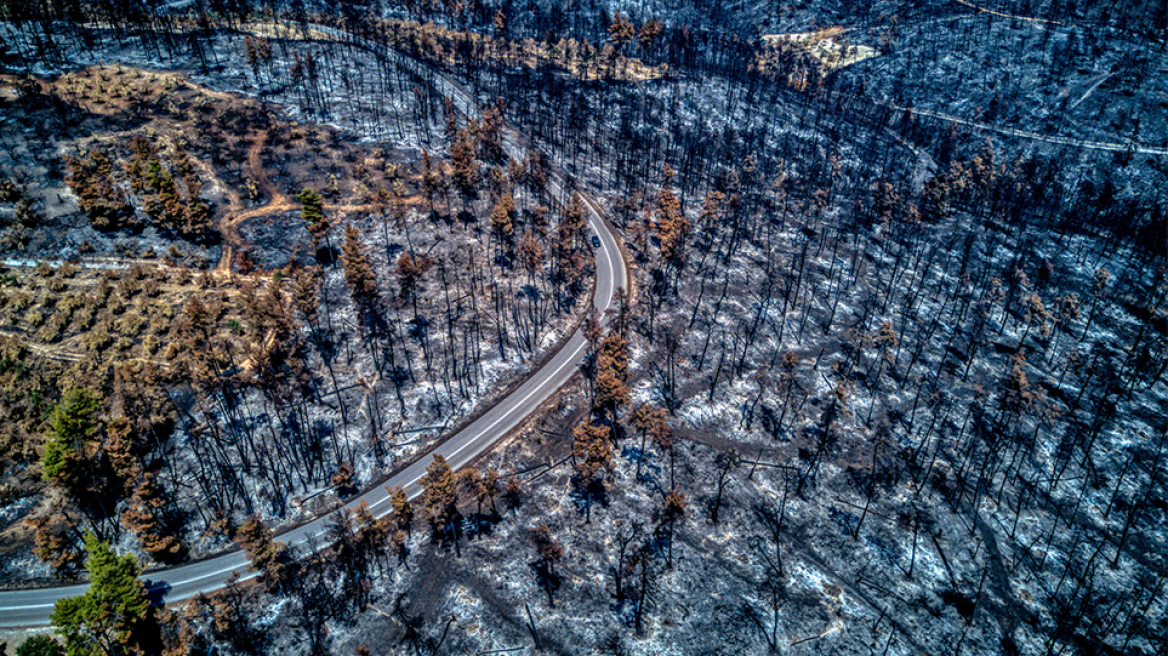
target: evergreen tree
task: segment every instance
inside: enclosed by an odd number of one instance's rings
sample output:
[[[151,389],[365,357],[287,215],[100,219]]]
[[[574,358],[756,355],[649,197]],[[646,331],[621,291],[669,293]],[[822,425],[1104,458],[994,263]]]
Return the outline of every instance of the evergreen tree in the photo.
[[[301,205],[301,217],[305,222],[312,239],[314,249],[318,246],[320,241],[324,238],[331,227],[323,211],[323,202],[321,196],[310,188],[306,187],[296,196]]]
[[[99,398],[85,388],[71,388],[65,392],[60,401],[53,407],[48,420],[49,428],[47,432],[49,440],[46,444],[41,460],[44,480],[66,482],[64,479],[78,475],[70,464],[77,464],[96,429],[95,415],[100,403]]]
[[[68,656],[113,656],[148,652],[154,632],[150,602],[144,584],[138,579],[141,569],[134,555],[117,556],[106,542],[100,540],[91,532],[86,532],[84,540],[88,556],[85,565],[91,580],[90,587],[84,594],[59,600],[50,619],[64,640]]]
[[[65,656],[65,651],[61,644],[49,636],[41,635],[37,635],[29,638],[22,643],[16,650],[16,656]]]

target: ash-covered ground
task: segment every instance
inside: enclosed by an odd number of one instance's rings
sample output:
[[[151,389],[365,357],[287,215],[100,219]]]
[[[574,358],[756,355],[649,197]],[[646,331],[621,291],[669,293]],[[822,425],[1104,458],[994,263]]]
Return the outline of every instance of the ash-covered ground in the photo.
[[[835,30],[823,38],[870,47],[880,54],[816,77],[794,56],[763,73],[734,58],[757,53],[726,34],[704,41],[668,31],[712,7],[678,7],[658,48],[644,47],[645,61],[673,63],[671,77],[638,83],[582,82],[551,71],[479,69],[469,81],[483,101],[507,100],[507,121],[599,199],[623,233],[637,279],[626,316],[613,319],[624,346],[599,353],[570,388],[474,467],[501,475],[496,487],[465,479],[454,524],[430,524],[423,499],[392,553],[363,561],[357,539],[303,562],[299,584],[229,591],[220,601],[243,611],[217,629],[206,612],[189,616],[189,630],[239,653],[984,654],[1163,653],[1166,638],[1164,445],[1168,435],[1165,215],[1163,36],[1149,35],[1132,16],[1161,20],[1157,9],[1037,6],[958,2],[946,7],[735,4],[727,14],[759,35]],[[374,112],[339,96],[326,119],[355,132]],[[597,7],[580,7],[582,30],[604,31]],[[613,6],[638,21],[659,16],[655,5]],[[245,234],[277,243],[280,228],[245,223]],[[537,30],[542,13],[503,23],[515,33]],[[361,66],[336,62],[338,80],[352,80]],[[392,246],[371,230],[371,257]],[[449,247],[419,225],[419,242]],[[625,353],[628,372],[604,379]],[[357,318],[343,308],[331,315],[352,326]],[[345,47],[334,61],[366,56]],[[284,89],[281,101],[297,107],[297,94]]]

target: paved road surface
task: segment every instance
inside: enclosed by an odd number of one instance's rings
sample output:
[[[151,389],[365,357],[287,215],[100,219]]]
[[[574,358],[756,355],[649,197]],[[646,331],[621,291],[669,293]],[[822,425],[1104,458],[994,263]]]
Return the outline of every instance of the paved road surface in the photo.
[[[483,452],[533,412],[568,381],[583,358],[587,341],[578,330],[544,367],[532,373],[526,382],[479,418],[430,452],[443,455],[453,468],[458,469]],[[163,592],[166,602],[178,601],[222,588],[233,572],[238,572],[243,580],[254,576],[242,551],[235,551],[205,560],[143,575],[151,589]],[[0,592],[0,628],[47,626],[56,599],[84,593],[86,585]],[[628,288],[628,276],[616,236],[588,202],[590,228],[600,237],[601,246],[596,252],[596,286],[592,303],[602,313],[611,306],[616,288]],[[328,517],[324,517],[280,535],[279,539],[302,553],[326,544]],[[403,485],[412,497],[421,492],[417,482],[432,459],[428,455],[386,481],[386,486]],[[350,502],[345,507],[354,508],[363,500],[377,517],[390,512],[389,493],[381,485]],[[474,99],[463,89],[448,79],[440,78],[438,87],[466,113],[473,109]],[[522,159],[518,135],[512,131],[504,141],[512,156]],[[563,179],[552,173],[549,182],[554,192],[563,193]],[[328,28],[317,28],[338,38],[343,34]]]

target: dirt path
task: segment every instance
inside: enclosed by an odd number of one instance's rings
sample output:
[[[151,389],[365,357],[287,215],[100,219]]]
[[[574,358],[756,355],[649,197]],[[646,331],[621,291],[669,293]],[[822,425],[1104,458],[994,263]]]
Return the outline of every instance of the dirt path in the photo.
[[[217,91],[211,89],[200,85],[183,76],[179,78],[179,83],[201,94],[221,100],[230,101],[238,101],[240,97],[227,92]]]
[[[226,185],[206,163],[199,161],[197,165],[202,169],[209,179],[223,189],[228,201],[228,206],[218,222],[217,227],[223,241],[223,248],[216,272],[229,272],[236,251],[244,245],[245,241],[239,231],[239,226],[248,220],[297,210],[300,206],[298,201],[284,193],[272,180],[263,162],[262,151],[270,135],[270,130],[262,130],[252,136],[246,159],[248,173],[269,201],[262,206],[253,208],[245,208],[239,194]],[[376,212],[382,209],[378,204],[323,204],[323,210],[330,212]],[[405,200],[409,204],[421,203],[420,197]]]
[[[289,204],[287,197],[279,190],[271,180],[263,164],[261,155],[263,147],[271,133],[267,129],[256,134],[253,138],[247,154],[247,161],[249,170],[253,178],[261,189],[270,199],[269,204],[274,205],[282,205]]]
[[[269,200],[264,206],[246,209],[239,193],[224,181],[206,161],[192,156],[190,160],[209,184],[222,193],[227,203],[225,210],[219,214],[216,226],[223,242],[223,248],[216,272],[228,272],[236,250],[242,246],[244,241],[238,230],[238,226],[248,219],[289,211],[298,208],[272,181],[262,161],[262,150],[270,134],[269,130],[262,130],[252,136],[246,159],[248,173]],[[229,101],[235,97],[227,93],[212,91],[183,78],[182,84],[202,94]],[[135,129],[112,134],[86,138],[81,143],[109,141],[121,137],[136,134]],[[334,206],[325,208],[345,211],[359,211],[369,206]]]
[[[887,103],[878,103],[895,110],[911,112],[913,115],[926,117],[1005,135],[1049,143],[1089,149],[1117,152],[1131,152],[1145,155],[1168,156],[1168,147],[1147,146],[1131,143],[1102,142],[1053,136],[1030,131],[999,126],[960,118],[952,115],[925,109],[903,107]]]
[[[967,0],[955,0],[960,4],[978,11],[1000,17],[1026,21],[1040,24],[1061,25],[1065,25],[1062,22],[1044,19],[1029,17],[1001,12],[978,6]]]
[[[36,343],[30,340],[23,340],[23,345],[36,354],[45,358],[62,362],[76,363],[81,361],[86,356],[82,353],[79,353],[66,350],[63,348],[56,348]]]
[[[1097,80],[1073,103],[1069,107],[1068,109],[1072,110],[1076,108],[1090,97],[1102,84],[1115,75],[1115,73],[1109,73],[1105,74],[1101,74]]]
[[[250,176],[270,200],[262,207],[245,210],[238,193],[228,190],[229,206],[218,222],[217,228],[223,241],[223,245],[220,260],[216,268],[217,272],[229,272],[235,254],[236,248],[242,246],[243,241],[238,229],[239,225],[247,219],[290,210],[294,207],[272,182],[262,162],[261,152],[269,134],[269,130],[262,130],[253,135],[247,154],[247,169]],[[210,92],[217,95],[221,92]]]

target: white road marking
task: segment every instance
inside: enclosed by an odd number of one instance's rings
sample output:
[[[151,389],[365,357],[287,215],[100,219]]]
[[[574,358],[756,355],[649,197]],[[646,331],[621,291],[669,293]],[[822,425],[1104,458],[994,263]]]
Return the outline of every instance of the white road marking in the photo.
[[[440,454],[442,447],[457,439],[466,441],[447,456],[451,460],[471,446],[487,448],[483,441],[501,422],[512,418],[537,394],[544,393],[547,399],[559,386],[554,383],[566,367],[575,366],[587,345],[586,341],[576,346],[565,359],[565,351],[557,352],[552,361],[564,358],[549,374],[546,369],[535,371],[524,385],[535,381],[535,386],[522,399],[515,401],[508,395],[495,408],[510,406],[489,425],[470,435],[464,433],[474,427],[473,423],[430,452]],[[606,293],[602,303],[594,296],[593,305],[600,312],[602,324],[607,322],[603,314],[611,307],[616,288],[623,287],[616,279],[617,273],[614,262],[614,251],[619,251],[619,243],[596,210],[588,201],[583,204],[590,214],[589,223],[602,240],[601,254],[607,276],[601,276],[598,265],[594,295]],[[173,590],[179,587],[198,586],[198,582],[219,577],[230,572],[238,573],[240,582],[257,577],[258,573],[250,568],[250,563],[244,562],[177,581],[158,580],[154,589]],[[327,536],[327,515],[287,532],[299,546]],[[347,504],[346,508],[352,507],[364,500],[370,509],[380,506],[391,500],[386,488],[397,483],[391,478],[383,484],[380,490],[372,490],[365,496]],[[142,577],[147,579],[190,567],[195,568],[219,561],[239,558],[242,554],[236,551],[180,568],[145,573]],[[444,78],[439,78],[450,96],[458,97],[461,104],[471,107],[475,104],[465,92]],[[0,610],[8,612],[48,609],[55,607],[55,600],[49,603],[0,606]],[[10,625],[0,618],[0,627],[41,626],[49,622],[46,614]],[[415,499],[421,492],[417,485],[423,473],[404,483],[407,488],[414,487],[409,496]],[[35,594],[37,590],[0,591],[0,598],[19,595]],[[196,588],[195,592],[211,592],[224,587],[221,579],[210,586]],[[559,194],[565,195],[562,179],[549,181]],[[52,589],[49,593],[64,596],[71,587]],[[582,331],[576,330],[569,339],[564,348],[578,337],[582,337]],[[398,474],[399,477],[420,464],[420,460]],[[418,64],[402,57],[406,66]],[[179,601],[195,595],[189,594],[173,600]],[[306,533],[301,537],[296,536],[301,532]],[[607,290],[601,287],[607,283]]]

